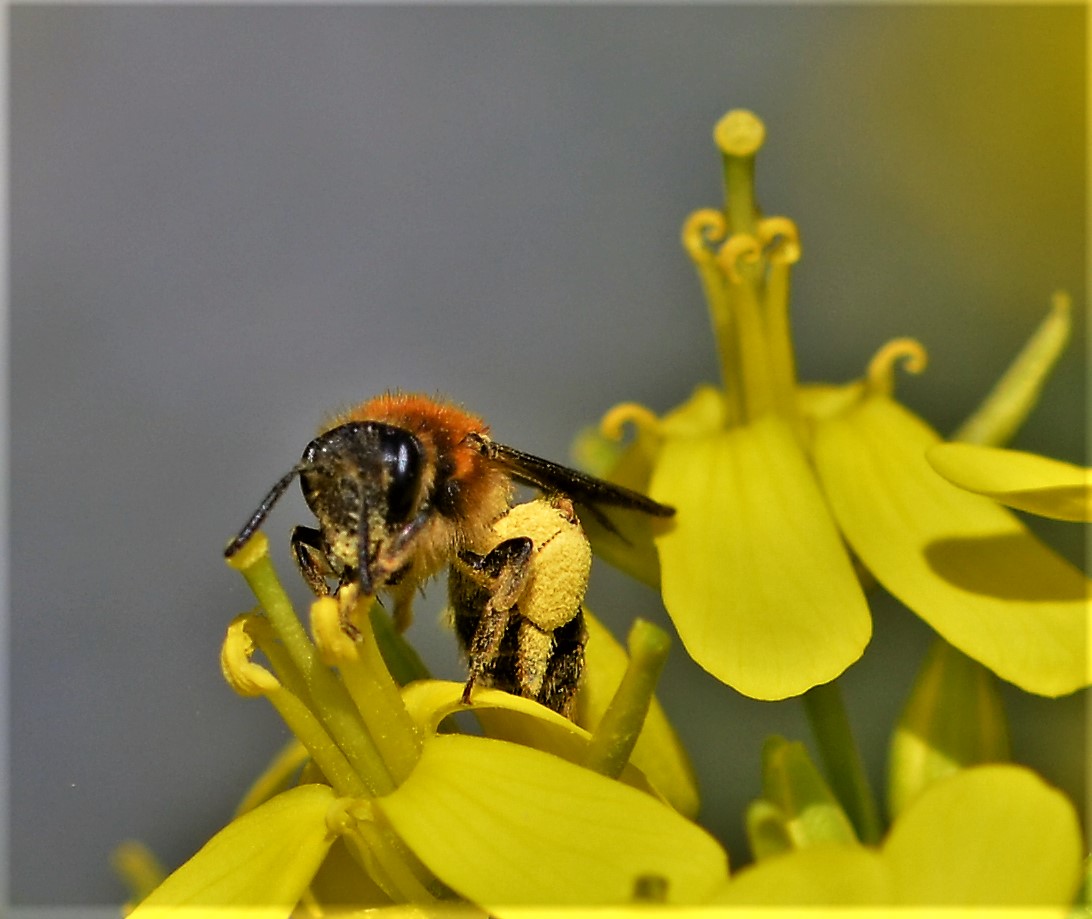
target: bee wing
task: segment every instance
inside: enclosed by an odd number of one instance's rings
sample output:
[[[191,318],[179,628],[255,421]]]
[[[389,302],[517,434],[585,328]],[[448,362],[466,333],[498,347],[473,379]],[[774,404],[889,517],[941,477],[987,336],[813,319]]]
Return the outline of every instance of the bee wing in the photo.
[[[518,480],[548,492],[558,492],[585,506],[609,529],[615,529],[599,510],[599,506],[611,506],[639,511],[655,517],[669,517],[674,515],[676,509],[659,503],[640,493],[611,483],[576,470],[496,442],[488,441],[483,446],[488,456]]]

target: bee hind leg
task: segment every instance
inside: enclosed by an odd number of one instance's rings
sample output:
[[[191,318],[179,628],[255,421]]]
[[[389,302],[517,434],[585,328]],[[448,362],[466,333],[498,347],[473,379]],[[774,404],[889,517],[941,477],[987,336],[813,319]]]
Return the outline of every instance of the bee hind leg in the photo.
[[[525,537],[518,537],[503,541],[484,557],[469,551],[460,553],[459,559],[461,571],[473,586],[475,596],[456,598],[455,607],[478,606],[478,598],[485,597],[476,627],[466,646],[469,674],[462,698],[463,703],[469,703],[472,688],[483,676],[496,659],[514,608],[526,584],[534,548],[532,539]]]
[[[566,717],[571,717],[584,666],[587,637],[583,609],[579,608],[572,619],[554,631],[552,653],[545,667],[545,672],[541,688],[535,697],[540,703]]]

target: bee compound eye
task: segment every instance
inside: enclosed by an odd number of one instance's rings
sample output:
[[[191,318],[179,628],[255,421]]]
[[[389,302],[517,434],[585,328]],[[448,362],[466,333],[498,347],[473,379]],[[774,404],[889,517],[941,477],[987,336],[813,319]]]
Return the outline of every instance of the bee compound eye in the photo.
[[[416,437],[406,430],[383,425],[379,430],[379,448],[382,462],[388,475],[387,506],[386,520],[390,523],[399,523],[407,520],[413,511],[420,484],[422,472],[422,453],[420,444]]]

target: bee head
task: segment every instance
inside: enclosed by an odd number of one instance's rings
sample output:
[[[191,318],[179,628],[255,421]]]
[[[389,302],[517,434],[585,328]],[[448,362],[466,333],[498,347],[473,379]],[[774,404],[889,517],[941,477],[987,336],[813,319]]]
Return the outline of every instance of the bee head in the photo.
[[[373,569],[385,546],[406,537],[412,532],[422,499],[423,453],[420,442],[411,432],[378,421],[349,422],[322,433],[307,446],[297,467],[304,499],[319,522],[332,561],[350,575],[357,575],[365,592],[371,592],[378,572]]]

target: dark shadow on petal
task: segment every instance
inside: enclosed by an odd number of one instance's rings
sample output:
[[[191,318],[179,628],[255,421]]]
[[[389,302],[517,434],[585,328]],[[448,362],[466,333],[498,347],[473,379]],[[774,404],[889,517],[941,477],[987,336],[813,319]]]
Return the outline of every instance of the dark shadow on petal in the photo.
[[[1089,581],[1076,569],[1027,532],[989,536],[945,539],[929,544],[925,550],[926,561],[937,575],[957,587],[983,595],[1019,601],[1073,601],[1089,598]]]

